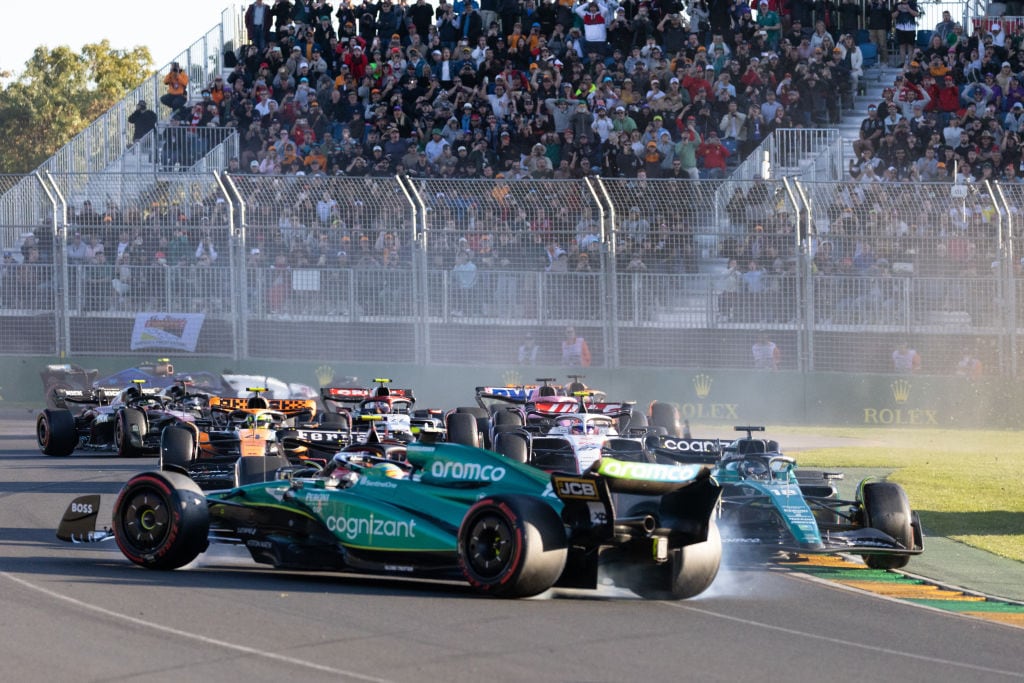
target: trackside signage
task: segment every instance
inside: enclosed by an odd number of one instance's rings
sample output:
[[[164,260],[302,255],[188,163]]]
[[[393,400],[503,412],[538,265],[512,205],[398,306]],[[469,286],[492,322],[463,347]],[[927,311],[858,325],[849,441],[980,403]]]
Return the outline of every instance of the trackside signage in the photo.
[[[701,466],[682,466],[660,465],[647,463],[627,462],[620,461],[609,458],[603,458],[598,471],[601,475],[616,478],[668,482],[687,482],[693,480],[701,470]]]

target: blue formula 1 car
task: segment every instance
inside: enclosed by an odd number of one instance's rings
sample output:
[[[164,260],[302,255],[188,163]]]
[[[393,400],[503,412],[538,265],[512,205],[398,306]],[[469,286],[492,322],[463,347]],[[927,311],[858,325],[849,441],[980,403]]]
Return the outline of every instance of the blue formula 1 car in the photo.
[[[204,492],[174,464],[132,477],[121,491],[113,508],[112,526],[97,529],[100,496],[77,497],[67,509],[56,535],[72,542],[114,540],[129,561],[149,569],[175,569],[190,563],[213,542],[241,544],[257,562],[284,568],[461,580],[485,594],[514,598],[535,595],[553,586],[597,588],[599,567],[641,597],[684,600],[708,589],[718,572],[722,546],[714,519],[721,492],[706,466],[640,463],[603,458],[583,474],[550,474],[483,449],[453,443],[421,441],[382,443],[372,433],[366,442],[346,445],[323,470],[304,470],[283,460],[276,469],[266,466],[254,469],[260,475],[227,489]],[[180,447],[175,439],[165,438],[164,450]],[[174,463],[174,453],[162,453],[161,462]],[[239,465],[255,462],[252,457],[239,459]]]
[[[843,477],[838,473],[800,473],[793,458],[783,455],[776,440],[754,438],[753,433],[765,431],[763,426],[736,426],[735,431],[745,432],[745,436],[730,442],[702,439],[664,438],[652,451],[658,460],[714,465],[714,477],[723,488],[721,515],[718,521],[724,545],[729,548],[765,553],[802,554],[846,553],[860,555],[870,568],[893,569],[906,566],[912,556],[923,552],[923,534],[918,514],[911,509],[906,492],[898,484],[867,479],[859,482],[854,500],[841,500],[835,482]]]

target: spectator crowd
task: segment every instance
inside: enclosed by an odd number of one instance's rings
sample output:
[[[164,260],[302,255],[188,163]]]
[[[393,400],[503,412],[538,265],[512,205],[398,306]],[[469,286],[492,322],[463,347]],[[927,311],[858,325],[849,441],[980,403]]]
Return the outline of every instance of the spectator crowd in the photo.
[[[646,178],[722,178],[775,128],[832,126],[852,107],[864,73],[858,34],[877,42],[883,61],[903,57],[905,64],[880,101],[869,106],[848,172],[856,184],[888,180],[952,180],[955,172],[978,179],[1020,177],[1019,127],[1024,121],[1024,90],[1019,81],[1022,26],[1003,37],[1000,25],[971,37],[946,15],[924,49],[901,28],[920,15],[916,3],[754,0],[750,3],[661,0],[500,0],[346,4],[337,8],[321,0],[255,0],[244,11],[250,42],[225,56],[229,70],[196,90],[183,69],[172,69],[161,102],[179,132],[207,126],[240,130],[240,156],[228,163],[249,205],[246,262],[256,269],[359,268],[385,273],[411,263],[410,229],[400,211],[373,203],[396,175],[432,180],[483,178],[497,181],[478,197],[431,195],[430,267],[450,271],[456,298],[467,312],[489,312],[479,299],[466,293],[486,282],[498,302],[512,299],[513,286],[488,275],[488,271],[535,270],[584,276],[604,267],[600,230],[576,183],[525,193],[516,189],[515,179],[578,179],[593,175],[627,179],[630,209],[617,217],[618,270],[636,273],[697,273],[696,227],[669,204],[669,194],[657,201],[641,189]],[[224,200],[209,195],[188,206],[153,203],[154,209],[93,209],[87,201],[73,221],[84,233],[68,250],[70,263],[102,264],[123,286],[114,285],[116,295],[148,289],[137,268],[226,266],[227,238],[207,228],[228,224]],[[749,233],[716,255],[737,260],[742,284],[725,289],[723,317],[751,307],[730,301],[733,292],[748,295],[761,271],[781,281],[792,267],[792,226],[758,180],[729,207],[731,221]],[[309,175],[308,188],[260,184],[257,176]],[[334,177],[363,178],[377,189],[366,195],[331,183]],[[135,118],[148,132],[155,117],[142,105]],[[853,210],[871,191],[848,189]],[[877,259],[896,260],[891,250],[876,249]],[[790,311],[781,309],[764,319],[789,319]],[[824,274],[828,261],[814,249]]]
[[[169,72],[164,100],[182,126],[233,126],[242,133],[241,170],[252,173],[375,176],[578,178],[582,177],[721,178],[776,128],[834,125],[851,106],[862,68],[861,54],[852,36],[862,26],[860,2],[753,0],[749,3],[658,0],[440,0],[435,7],[424,0],[347,3],[337,8],[321,0],[255,0],[244,12],[250,42],[227,56],[231,71],[207,84],[196,102],[181,102],[181,70]]]

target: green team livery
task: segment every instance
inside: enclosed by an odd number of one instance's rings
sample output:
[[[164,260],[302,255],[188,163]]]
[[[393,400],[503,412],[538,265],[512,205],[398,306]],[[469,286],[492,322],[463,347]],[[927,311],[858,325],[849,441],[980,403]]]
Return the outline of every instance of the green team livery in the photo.
[[[504,597],[527,597],[552,587],[597,588],[600,572],[644,597],[682,600],[699,594],[710,586],[718,572],[722,547],[715,520],[721,490],[704,465],[634,463],[604,458],[584,473],[548,473],[480,448],[431,440],[429,434],[410,444],[380,443],[373,433],[367,443],[345,446],[323,470],[305,469],[273,456],[240,458],[234,487],[204,492],[177,466],[179,438],[164,438],[160,470],[132,476],[116,498],[111,526],[98,528],[100,496],[77,497],[66,510],[57,537],[72,543],[113,539],[131,562],[150,569],[175,569],[190,563],[213,542],[243,545],[255,561],[282,568],[417,577],[466,581],[482,593]]]

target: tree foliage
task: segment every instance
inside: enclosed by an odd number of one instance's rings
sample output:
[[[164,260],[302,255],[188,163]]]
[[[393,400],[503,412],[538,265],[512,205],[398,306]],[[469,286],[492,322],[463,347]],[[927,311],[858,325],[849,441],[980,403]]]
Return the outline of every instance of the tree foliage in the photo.
[[[30,173],[56,151],[122,98],[152,73],[152,59],[147,47],[135,47],[129,50],[114,50],[105,39],[99,43],[86,44],[78,53],[66,45],[50,49],[44,46],[37,47],[17,79],[0,89],[0,140],[4,140],[4,154],[0,156],[0,173]]]

